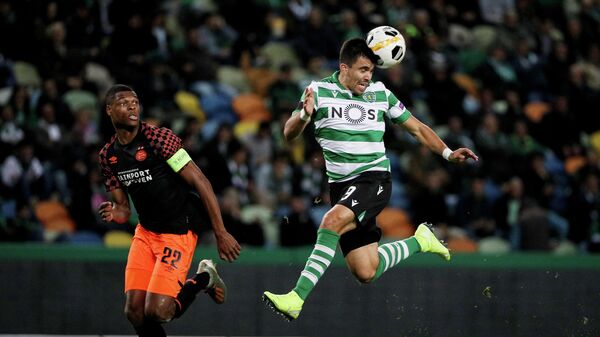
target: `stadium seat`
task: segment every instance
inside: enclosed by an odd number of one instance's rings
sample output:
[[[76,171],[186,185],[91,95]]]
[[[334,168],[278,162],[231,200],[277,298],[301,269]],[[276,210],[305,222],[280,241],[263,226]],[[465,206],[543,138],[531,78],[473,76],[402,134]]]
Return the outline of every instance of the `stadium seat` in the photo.
[[[570,175],[573,175],[581,168],[586,165],[587,161],[585,157],[580,155],[575,155],[577,156],[571,156],[565,159],[564,166],[565,172]]]
[[[110,230],[104,235],[103,240],[105,246],[112,248],[128,248],[131,244],[133,237],[130,233],[125,231],[119,230]]]
[[[600,154],[600,131],[596,131],[590,135],[590,144],[592,148],[599,156]]]
[[[550,104],[543,102],[530,102],[526,103],[523,110],[525,115],[531,122],[535,123],[539,123],[542,119],[544,115],[550,111]]]
[[[461,71],[471,74],[483,63],[484,63],[486,58],[486,54],[482,51],[475,49],[465,49],[458,52],[458,62],[461,66]]]
[[[479,252],[485,254],[500,254],[509,253],[511,249],[509,242],[501,238],[497,237],[487,237],[479,240]]]
[[[461,88],[467,92],[470,95],[475,98],[479,98],[479,86],[477,82],[470,76],[466,74],[462,73],[454,73],[452,76],[453,81]]]
[[[29,87],[33,87],[37,88],[41,86],[41,78],[35,66],[29,63],[21,61],[16,61],[14,64],[14,74],[16,82],[19,85]]]
[[[457,48],[462,49],[468,48],[472,45],[473,41],[473,34],[471,30],[464,26],[459,24],[452,23],[448,25],[448,40],[451,45]]]
[[[241,121],[235,124],[233,129],[235,137],[238,139],[245,139],[250,135],[255,134],[258,130],[259,126],[259,122],[251,120],[247,120],[245,121]]]
[[[97,85],[99,92],[106,92],[110,86],[114,84],[114,81],[111,75],[109,70],[104,66],[98,63],[93,62],[89,62],[85,64],[84,74],[84,78],[89,81]]]
[[[282,64],[289,64],[294,67],[299,66],[300,62],[298,57],[292,47],[285,43],[279,42],[269,42],[263,46],[261,50],[262,54],[266,57],[271,70],[275,71],[279,71]]]
[[[479,25],[472,28],[473,38],[473,46],[478,49],[482,51],[487,51],[492,44],[494,44],[498,35],[497,29],[491,26],[487,25]]]
[[[97,233],[90,231],[75,231],[70,237],[68,242],[72,244],[79,245],[102,245],[102,239]]]
[[[35,206],[34,212],[36,217],[42,225],[44,230],[44,236],[47,240],[51,241],[62,234],[70,234],[74,233],[76,226],[67,209],[63,204],[57,201],[49,200],[47,201],[40,201]]]
[[[218,82],[228,85],[237,90],[239,94],[250,93],[251,89],[250,85],[246,76],[238,67],[228,66],[220,66],[217,70],[217,78]]]
[[[174,99],[179,109],[187,115],[195,118],[202,123],[206,120],[206,116],[200,105],[200,102],[197,96],[192,93],[185,91],[178,91],[175,95]]]
[[[241,121],[271,121],[271,113],[267,108],[263,100],[259,95],[253,94],[244,94],[238,96],[234,98],[232,103],[233,109]]]
[[[404,210],[390,207],[386,207],[376,218],[377,223],[382,230],[384,236],[388,237],[401,239],[410,237],[414,234],[415,230],[414,226],[410,222],[408,214]]]
[[[470,239],[465,237],[459,238],[453,238],[448,240],[448,248],[451,252],[472,253],[478,251],[478,246],[475,242]]]

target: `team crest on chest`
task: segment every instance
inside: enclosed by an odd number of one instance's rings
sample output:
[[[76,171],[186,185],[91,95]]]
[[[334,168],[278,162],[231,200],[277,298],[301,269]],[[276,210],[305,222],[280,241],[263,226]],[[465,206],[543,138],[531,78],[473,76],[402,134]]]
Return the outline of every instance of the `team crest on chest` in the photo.
[[[139,146],[135,154],[135,159],[138,161],[143,161],[147,158],[147,154],[142,145],[140,148]]]
[[[344,110],[344,116],[347,121],[351,123],[356,124],[362,123],[365,119],[366,117],[366,113],[365,109],[361,106],[356,104],[349,104]]]
[[[371,103],[375,102],[376,98],[376,94],[373,92],[365,92],[363,95],[363,99],[368,102]]]

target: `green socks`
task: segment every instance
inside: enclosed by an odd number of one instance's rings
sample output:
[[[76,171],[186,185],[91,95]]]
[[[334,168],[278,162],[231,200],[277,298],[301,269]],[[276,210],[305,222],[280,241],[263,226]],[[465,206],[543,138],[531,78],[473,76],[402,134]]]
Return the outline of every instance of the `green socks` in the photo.
[[[379,259],[379,263],[374,277],[372,281],[376,280],[386,271],[411,255],[420,251],[421,249],[420,245],[414,237],[410,237],[410,238],[381,245],[378,247]]]
[[[322,228],[317,231],[317,240],[313,250],[297,282],[296,286],[293,290],[304,300],[312,290],[325,272],[335,255],[336,249],[340,236],[336,232]]]

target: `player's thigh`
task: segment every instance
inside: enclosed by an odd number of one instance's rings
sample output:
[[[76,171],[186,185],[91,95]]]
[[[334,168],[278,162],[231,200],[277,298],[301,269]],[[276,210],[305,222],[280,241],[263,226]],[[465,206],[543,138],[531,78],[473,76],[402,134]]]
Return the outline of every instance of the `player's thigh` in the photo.
[[[150,233],[138,224],[135,231],[135,234],[132,241],[128,255],[127,264],[125,270],[125,285],[124,289],[126,293],[132,290],[139,290],[146,291],[153,273],[156,257],[152,249]]]
[[[144,318],[145,304],[146,292],[142,290],[130,290],[126,292],[126,296],[125,307],[124,311],[129,321],[135,326],[139,326],[143,324]]]
[[[349,269],[356,277],[356,278],[362,282],[369,282],[374,276],[379,262],[378,247],[378,242],[374,242],[351,250],[344,258]]]
[[[185,282],[193,257],[197,241],[197,236],[191,231],[185,234],[158,234],[152,242],[152,249],[157,258],[155,262],[150,282],[147,291],[151,293],[169,296],[176,297],[181,287],[180,284]]]

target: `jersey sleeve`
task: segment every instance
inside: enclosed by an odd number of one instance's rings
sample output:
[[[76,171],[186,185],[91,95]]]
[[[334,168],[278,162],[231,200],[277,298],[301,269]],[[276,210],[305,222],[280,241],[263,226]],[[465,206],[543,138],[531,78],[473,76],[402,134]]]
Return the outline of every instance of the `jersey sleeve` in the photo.
[[[182,146],[182,140],[171,130],[167,128],[158,128],[154,127],[148,129],[145,133],[155,153],[166,161],[169,166],[176,172],[182,169],[192,159]]]
[[[149,141],[152,148],[157,155],[166,160],[167,160],[182,148],[182,140],[169,129],[167,128],[149,127],[145,131],[145,135]]]
[[[108,162],[108,144],[99,152],[99,163],[102,174],[104,178],[104,182],[105,190],[108,192],[112,191],[116,189],[121,188],[121,184],[110,168]]]
[[[388,109],[386,113],[389,119],[395,124],[401,124],[407,121],[411,117],[411,113],[409,111],[404,105],[391,91],[386,88],[385,90],[387,98],[388,104]]]

